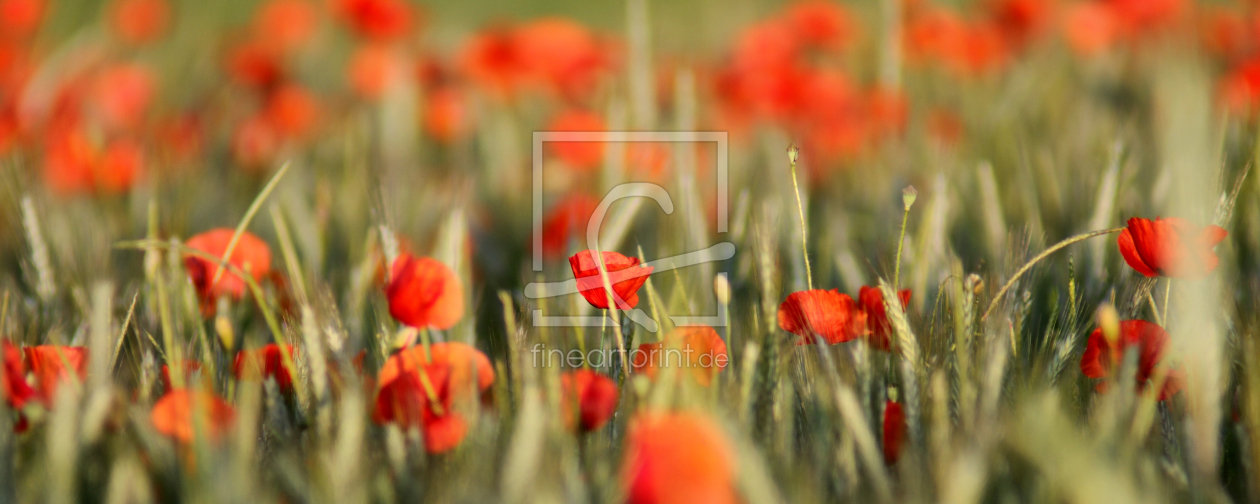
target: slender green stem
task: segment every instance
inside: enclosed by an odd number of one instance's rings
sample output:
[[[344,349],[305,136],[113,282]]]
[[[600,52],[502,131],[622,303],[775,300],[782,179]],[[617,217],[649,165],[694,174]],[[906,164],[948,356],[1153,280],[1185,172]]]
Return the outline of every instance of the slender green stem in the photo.
[[[1156,323],[1161,326],[1164,326],[1163,320],[1160,314],[1160,311],[1153,298],[1150,292],[1146,292],[1146,297],[1152,311],[1153,316],[1156,318]]]
[[[1160,318],[1161,320],[1160,325],[1163,326],[1168,319],[1168,315],[1167,313],[1169,305],[1171,289],[1172,278],[1168,277],[1166,283],[1166,288],[1164,301],[1163,306],[1163,313]]]
[[[794,159],[791,163],[790,171],[797,205],[801,228],[801,234],[802,250],[806,272],[807,286],[809,290],[813,290],[812,283],[812,273],[808,253],[806,220],[797,177],[796,163]]]
[[[234,233],[225,250],[222,258],[224,263],[230,260],[231,255],[241,236],[263,203],[278,184],[279,180],[286,174],[291,164],[287,161],[277,172],[254,200],[244,216],[236,228]],[[220,265],[216,270],[210,285],[215,285],[220,279],[224,271],[221,261]]]
[[[898,245],[895,265],[894,276],[892,284],[893,290],[896,291],[899,287],[899,274],[906,227],[908,221],[909,207],[907,207],[903,214],[903,219],[901,225],[900,236],[898,241]]]
[[[1036,264],[1057,251],[1070,245],[1091,238],[1115,233],[1125,230],[1125,227],[1113,228],[1089,232],[1068,238],[1052,246],[1036,256],[1018,270],[998,292],[982,316],[980,320],[984,321],[997,306],[1004,295],[1014,284],[1019,278]]]

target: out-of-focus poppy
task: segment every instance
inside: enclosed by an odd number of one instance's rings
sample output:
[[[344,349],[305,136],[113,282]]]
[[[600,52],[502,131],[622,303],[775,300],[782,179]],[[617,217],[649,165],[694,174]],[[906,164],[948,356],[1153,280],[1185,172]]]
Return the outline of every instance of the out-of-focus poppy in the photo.
[[[885,403],[883,422],[883,453],[886,464],[893,465],[898,461],[905,439],[907,430],[904,412],[901,404],[890,400]]]
[[[604,158],[605,143],[601,141],[548,141],[548,145],[559,159],[564,162],[567,167],[582,171],[594,169],[602,165]],[[545,130],[551,132],[604,132],[606,128],[604,121],[598,114],[588,111],[576,109],[570,109],[562,112],[553,118]]]
[[[515,29],[513,37],[516,52],[526,73],[526,78],[563,97],[576,98],[588,95],[594,88],[600,74],[610,63],[604,46],[593,33],[583,26],[569,19],[557,17],[536,19]]]
[[[311,0],[269,0],[259,8],[254,17],[254,29],[257,35],[265,40],[269,45],[282,52],[289,52],[300,48],[308,42],[314,33],[318,20],[318,10]]]
[[[37,389],[40,398],[47,402],[52,401],[56,396],[56,392],[58,385],[73,375],[81,380],[86,377],[88,356],[86,348],[80,347],[49,345],[26,346],[24,350],[27,366],[36,379]]]
[[[170,7],[165,0],[116,0],[111,7],[110,20],[113,29],[123,41],[136,45],[140,45],[154,41],[166,33],[171,17]]]
[[[384,41],[397,40],[407,35],[416,23],[417,14],[414,7],[405,0],[334,0],[334,11],[340,17],[360,36],[371,39]]]
[[[15,409],[22,409],[26,403],[37,398],[37,392],[26,380],[26,373],[22,358],[22,351],[6,339],[0,345],[3,360],[0,372],[0,384],[3,388],[4,399]]]
[[[348,76],[351,89],[360,97],[372,100],[377,99],[384,95],[386,91],[399,82],[404,70],[404,63],[401,58],[391,47],[381,44],[367,44],[357,49],[350,59],[348,70]]]
[[[235,419],[235,411],[232,406],[220,398],[209,392],[200,390],[181,389],[172,390],[156,402],[151,411],[151,420],[156,430],[185,444],[192,443],[195,432],[200,432],[213,441],[219,439],[229,430]]]
[[[102,72],[96,80],[92,102],[104,125],[115,128],[133,128],[140,123],[152,100],[157,88],[153,74],[148,67],[138,64],[120,64],[111,67]]]
[[[1227,236],[1227,232],[1218,226],[1210,225],[1204,228],[1196,227],[1184,219],[1172,218],[1150,220],[1136,217],[1128,220],[1127,228],[1120,233],[1117,241],[1121,254],[1130,266],[1147,277],[1162,277],[1197,278],[1205,276],[1214,270],[1220,261],[1212,249]]]
[[[1023,46],[1045,31],[1050,23],[1054,10],[1054,0],[991,0],[987,6],[993,21],[1007,41],[1016,46]]]
[[[405,360],[409,362],[395,364],[392,368],[398,371],[389,374],[383,373],[377,377],[381,387],[377,394],[373,416],[377,423],[395,423],[403,427],[418,427],[425,442],[426,451],[433,453],[444,453],[458,446],[467,432],[467,422],[460,414],[452,410],[453,398],[451,383],[451,367],[447,362],[435,361],[425,364],[412,361],[416,356],[410,353],[400,353],[389,360]],[[427,390],[420,374],[424,374],[429,386]]]
[[[473,386],[478,392],[486,392],[494,382],[495,376],[494,367],[486,355],[471,345],[459,342],[437,342],[429,345],[428,349],[427,362],[441,364],[447,366],[450,380],[456,396]],[[421,364],[426,362],[426,348],[422,345],[417,345],[401,351],[386,361],[378,373],[378,378],[382,384],[392,380],[396,375],[417,370]]]
[[[279,83],[284,73],[280,54],[277,48],[258,40],[250,39],[231,48],[228,53],[225,64],[229,74],[235,82],[245,85],[262,89],[270,89]]]
[[[460,65],[462,70],[474,83],[494,96],[500,98],[510,98],[522,82],[526,70],[514,38],[512,28],[507,26],[494,26],[475,35],[465,46],[460,55]]]
[[[683,504],[699,502],[714,504],[733,504],[738,501],[732,485],[734,466],[733,452],[720,428],[708,418],[695,413],[678,412],[674,413],[644,413],[633,421],[627,436],[623,475],[627,490],[627,502],[634,504]]]
[[[855,27],[850,14],[841,4],[822,0],[802,0],[790,6],[786,12],[787,22],[793,29],[797,37],[805,43],[814,47],[832,50],[844,48],[854,37]]]
[[[1126,36],[1132,37],[1174,24],[1186,9],[1188,2],[1184,0],[1105,0],[1105,5],[1111,9],[1119,21],[1122,29]]]
[[[566,424],[571,429],[587,432],[598,430],[609,420],[616,410],[619,392],[616,383],[608,377],[595,371],[586,368],[561,374],[562,402],[562,415]]]
[[[427,93],[423,110],[423,123],[425,131],[434,139],[439,142],[448,144],[466,136],[471,128],[471,118],[464,95],[456,86],[444,85],[432,89]]]
[[[690,374],[700,386],[709,386],[718,372],[726,367],[728,360],[726,344],[711,326],[686,326],[675,328],[659,342],[640,344],[638,351],[632,353],[631,363],[636,373],[644,373],[650,378],[654,378],[660,369],[673,365],[690,371]]]
[[[397,257],[392,267],[390,282],[386,289],[390,312],[397,320],[407,325],[422,329],[430,327],[443,330],[451,328],[461,319],[464,312],[464,303],[462,286],[455,272],[438,260],[426,257],[417,257],[404,253]]]
[[[237,301],[243,297],[247,288],[246,282],[234,272],[225,267],[217,283],[211,284],[220,263],[187,253],[184,260],[185,267],[202,302],[203,312],[212,313],[215,299],[226,296]],[[270,273],[271,253],[268,245],[261,239],[249,232],[242,233],[227,262],[242,271],[247,272],[256,281],[260,281]],[[215,257],[222,258],[235,231],[227,228],[217,228],[191,237],[185,243],[186,247],[203,252]]]
[[[274,378],[281,392],[287,393],[293,390],[293,376],[285,366],[284,361],[283,351],[279,345],[272,343],[256,349],[249,349],[238,352],[235,358],[233,366],[233,373],[238,380],[254,378]],[[290,358],[296,359],[297,354],[292,345],[286,345]]]
[[[1242,54],[1249,47],[1251,28],[1241,14],[1232,10],[1221,7],[1208,7],[1202,14],[1198,23],[1200,36],[1205,50],[1215,55],[1223,57],[1232,57]]]
[[[279,87],[272,92],[268,98],[264,112],[267,119],[274,127],[276,131],[290,138],[303,139],[310,134],[316,126],[318,118],[318,108],[316,98],[310,91],[299,85],[293,84],[288,84]]]
[[[1105,378],[1119,368],[1125,352],[1130,348],[1137,347],[1138,359],[1135,377],[1138,389],[1142,392],[1155,374],[1156,368],[1164,358],[1170,337],[1164,329],[1156,324],[1141,320],[1127,320],[1120,323],[1119,340],[1113,344],[1107,340],[1102,328],[1098,328],[1090,335],[1081,362],[1081,368],[1084,375],[1091,378]],[[1158,400],[1162,401],[1177,393],[1183,387],[1183,379],[1179,370],[1169,369],[1163,385],[1158,395]]]
[[[849,295],[833,290],[816,289],[791,293],[779,308],[777,317],[779,326],[783,330],[801,336],[803,344],[812,344],[819,340],[832,344],[846,342],[867,334],[867,316]]]
[[[564,198],[549,209],[543,220],[542,231],[542,250],[544,257],[551,258],[561,257],[566,252],[569,241],[576,234],[580,239],[584,236],[588,223],[599,203],[594,197],[584,193],[574,193]]]
[[[44,169],[45,180],[54,191],[61,194],[71,194],[83,192],[95,192],[118,193],[129,189],[143,174],[144,155],[140,146],[128,138],[117,138],[109,141],[103,149],[87,137],[82,131],[73,130],[65,132],[53,132],[45,144]]]
[[[1066,9],[1064,16],[1064,27],[1066,40],[1070,48],[1079,54],[1089,56],[1097,54],[1113,46],[1120,36],[1119,22],[1112,10],[1100,3],[1087,1],[1073,4]]]
[[[0,36],[15,39],[23,39],[34,33],[38,28],[43,19],[47,7],[46,0],[0,0]]]
[[[265,117],[256,115],[245,120],[237,126],[232,139],[232,151],[237,162],[250,169],[260,169],[266,166],[278,152],[281,142],[279,135],[271,124]]]
[[[1218,86],[1218,93],[1221,104],[1229,112],[1244,117],[1253,117],[1260,106],[1260,58],[1251,58],[1238,63],[1222,77]]]
[[[883,351],[891,351],[890,335],[892,330],[888,320],[882,292],[878,287],[862,286],[859,292],[859,300],[866,317],[867,326],[869,331],[868,340],[873,347]],[[908,305],[911,295],[911,291],[907,289],[897,293],[903,308]]]
[[[627,257],[616,252],[605,251],[601,255],[612,289],[612,296],[617,309],[625,310],[634,308],[639,300],[637,293],[639,288],[645,283],[654,268],[650,266],[641,266],[638,258]],[[586,250],[569,257],[570,265],[576,279],[579,292],[593,307],[609,310],[609,292],[604,288],[603,277],[600,272],[600,266],[592,251]]]

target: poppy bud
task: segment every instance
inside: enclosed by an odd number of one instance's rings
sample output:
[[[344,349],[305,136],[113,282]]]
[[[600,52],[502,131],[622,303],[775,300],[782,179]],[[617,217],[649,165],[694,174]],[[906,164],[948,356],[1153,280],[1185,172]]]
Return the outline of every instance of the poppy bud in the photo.
[[[903,203],[905,211],[909,211],[912,206],[915,202],[917,198],[917,191],[912,184],[903,189]]]

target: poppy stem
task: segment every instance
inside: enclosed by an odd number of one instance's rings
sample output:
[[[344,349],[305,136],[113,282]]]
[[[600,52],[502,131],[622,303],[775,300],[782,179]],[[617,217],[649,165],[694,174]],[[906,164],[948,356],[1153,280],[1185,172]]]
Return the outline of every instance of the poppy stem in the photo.
[[[1156,323],[1162,327],[1164,324],[1160,311],[1153,298],[1150,292],[1147,292],[1146,297],[1151,308],[1153,316],[1156,318]]]
[[[427,364],[431,362],[431,338],[429,329],[427,327],[421,330],[420,334],[423,350],[424,361]]]
[[[899,237],[892,286],[895,293],[899,287],[899,274],[904,241],[906,227],[908,221],[909,207],[908,205],[903,213],[903,219],[901,224],[900,237]]]
[[[1039,262],[1057,251],[1075,243],[1091,238],[1115,233],[1123,231],[1126,227],[1119,227],[1094,231],[1070,237],[1050,247],[1036,256],[1018,270],[997,293],[979,320],[984,321],[997,306],[1005,294],[1018,280],[1025,273]]]
[[[1161,326],[1164,326],[1168,316],[1167,313],[1169,305],[1171,289],[1172,277],[1167,278],[1165,296],[1163,307],[1163,312],[1161,316]]]
[[[812,273],[808,253],[806,220],[797,177],[796,162],[799,155],[799,150],[795,145],[791,145],[788,150],[790,163],[790,170],[801,228],[801,235],[802,249],[808,290],[813,290],[812,283]]]

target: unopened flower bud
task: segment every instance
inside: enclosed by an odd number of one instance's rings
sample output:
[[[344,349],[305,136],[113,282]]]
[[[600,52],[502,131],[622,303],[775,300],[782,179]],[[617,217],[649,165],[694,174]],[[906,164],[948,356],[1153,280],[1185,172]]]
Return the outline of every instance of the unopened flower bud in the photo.
[[[233,328],[227,316],[220,314],[215,317],[214,328],[219,339],[225,349],[231,350],[235,348],[235,337]]]
[[[912,206],[915,202],[917,198],[917,191],[912,184],[903,189],[903,202],[905,211],[909,211]]]

